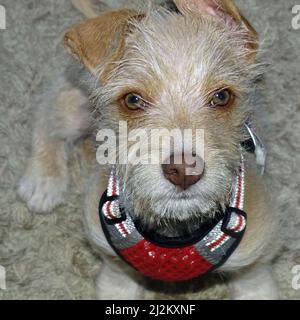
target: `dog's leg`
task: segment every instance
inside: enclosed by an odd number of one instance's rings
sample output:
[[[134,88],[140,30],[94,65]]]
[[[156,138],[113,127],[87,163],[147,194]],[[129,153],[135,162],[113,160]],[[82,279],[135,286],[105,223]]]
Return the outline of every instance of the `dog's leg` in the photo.
[[[136,281],[130,276],[130,272],[126,265],[122,266],[117,263],[110,263],[109,260],[105,260],[96,282],[97,298],[100,300],[137,300],[142,298],[143,292],[143,287]]]
[[[33,134],[32,145],[32,155],[29,161],[26,172],[19,184],[18,191],[20,196],[27,202],[30,209],[37,212],[49,212],[58,205],[63,202],[63,194],[67,189],[68,181],[67,158],[67,149],[69,144],[73,142],[86,132],[89,127],[89,117],[87,105],[87,99],[81,90],[74,88],[71,84],[61,80],[53,92],[44,97],[42,102],[37,111]]]
[[[278,291],[276,283],[272,276],[271,267],[268,265],[255,265],[248,269],[234,275],[231,279],[229,285],[232,299],[237,300],[278,300]]]

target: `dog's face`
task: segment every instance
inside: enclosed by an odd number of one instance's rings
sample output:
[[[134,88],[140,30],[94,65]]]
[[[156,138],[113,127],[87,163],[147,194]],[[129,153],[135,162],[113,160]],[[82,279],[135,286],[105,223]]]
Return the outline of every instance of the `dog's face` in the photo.
[[[211,214],[222,205],[227,203],[233,179],[240,160],[239,144],[241,140],[241,131],[249,111],[247,99],[253,88],[253,82],[257,74],[254,61],[256,48],[256,34],[254,30],[230,1],[223,1],[215,8],[215,1],[193,0],[195,1],[176,1],[181,13],[174,13],[163,11],[152,11],[146,15],[128,11],[123,11],[107,14],[74,29],[65,36],[67,45],[99,79],[99,85],[95,93],[103,116],[98,127],[106,127],[118,132],[120,121],[126,121],[129,132],[138,129],[145,129],[149,138],[144,144],[149,153],[140,155],[144,160],[149,159],[149,154],[159,154],[161,163],[146,163],[117,165],[125,202],[135,214],[149,221],[167,218],[182,220],[199,215]],[[162,145],[152,146],[153,129],[164,129],[166,135],[174,130],[202,130],[204,136],[193,136],[192,144],[184,148],[173,145],[173,149],[166,148]],[[190,175],[182,171],[188,164],[176,165],[173,160],[180,153],[184,157],[189,155],[201,160],[201,170]],[[131,153],[133,142],[120,142],[119,150],[127,150],[129,163],[135,152]],[[195,148],[195,144],[203,146],[201,155]],[[91,33],[95,34],[89,41],[84,36],[90,37]]]

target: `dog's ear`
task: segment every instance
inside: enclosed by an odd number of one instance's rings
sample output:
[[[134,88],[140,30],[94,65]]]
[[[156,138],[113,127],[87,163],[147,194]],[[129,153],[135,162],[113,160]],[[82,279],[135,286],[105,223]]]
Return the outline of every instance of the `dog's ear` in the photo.
[[[255,29],[245,17],[238,8],[235,4],[233,0],[174,0],[175,3],[179,11],[184,15],[191,15],[196,16],[200,14],[205,14],[213,16],[221,20],[230,27],[239,28],[242,30],[245,30],[245,45],[250,51],[249,56],[253,59],[256,55],[258,47],[258,35]]]
[[[64,39],[64,43],[67,50],[85,65],[89,71],[98,76],[98,72],[102,81],[105,81],[114,67],[114,63],[120,59],[123,55],[126,35],[130,30],[131,21],[142,19],[143,15],[131,10],[119,10],[105,13],[95,18],[86,21],[74,27],[65,34]],[[97,68],[100,64],[103,68],[103,70],[98,70]]]

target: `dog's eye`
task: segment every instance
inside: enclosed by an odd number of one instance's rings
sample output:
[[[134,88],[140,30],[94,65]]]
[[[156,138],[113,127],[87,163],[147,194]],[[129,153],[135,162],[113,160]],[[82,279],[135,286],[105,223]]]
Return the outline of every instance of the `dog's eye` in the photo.
[[[146,103],[143,98],[139,95],[135,93],[129,93],[124,97],[124,101],[126,106],[127,107],[132,110],[143,109],[145,109],[146,105]]]
[[[232,95],[230,91],[225,89],[223,90],[222,90],[215,92],[213,96],[211,101],[210,102],[210,106],[215,107],[221,106],[225,106],[229,104],[232,98]]]

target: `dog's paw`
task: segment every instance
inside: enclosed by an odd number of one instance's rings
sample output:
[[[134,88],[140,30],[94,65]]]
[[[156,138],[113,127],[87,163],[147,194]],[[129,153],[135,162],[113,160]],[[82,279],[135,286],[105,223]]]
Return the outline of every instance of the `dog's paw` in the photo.
[[[64,193],[66,192],[68,183],[67,179],[62,177],[44,177],[36,175],[23,177],[19,183],[18,188],[18,193],[23,200],[27,202],[28,208],[32,211],[40,213],[47,213],[51,212],[54,208],[63,203],[64,197]]]

